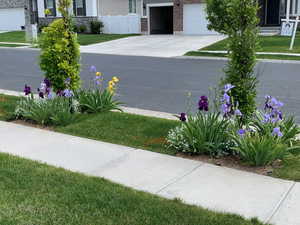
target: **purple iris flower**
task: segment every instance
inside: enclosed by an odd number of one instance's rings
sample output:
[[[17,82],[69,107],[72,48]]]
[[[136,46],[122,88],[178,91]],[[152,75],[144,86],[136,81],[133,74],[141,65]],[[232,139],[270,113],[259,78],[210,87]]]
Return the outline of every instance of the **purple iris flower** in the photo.
[[[221,107],[221,109],[225,117],[228,116],[231,110],[231,109],[230,105],[226,104],[222,104]]]
[[[230,91],[231,89],[235,87],[235,86],[230,84],[226,84],[224,87],[224,92],[226,93]]]
[[[57,96],[62,97],[63,95],[63,91],[62,90],[58,90],[56,93]]]
[[[264,123],[268,123],[271,119],[271,115],[266,113],[265,115],[264,113],[264,118],[262,122]]]
[[[38,89],[39,93],[39,97],[42,98],[44,98],[44,93]]]
[[[24,92],[26,96],[30,94],[31,94],[31,87],[26,85],[25,84]]]
[[[238,109],[236,109],[234,113],[236,116],[242,116],[242,114],[240,110]]]
[[[279,127],[277,127],[273,129],[272,135],[275,136],[282,137],[283,136],[282,132],[281,132]]]
[[[51,83],[49,79],[45,78],[44,80],[44,84],[45,83],[47,88],[50,88],[51,87]]]
[[[198,103],[198,107],[200,111],[207,111],[209,110],[209,106],[208,97],[206,96],[201,96],[199,101]]]
[[[187,116],[186,113],[181,113],[179,119],[183,122],[185,122],[187,120]]]
[[[49,92],[47,96],[48,99],[53,99],[54,97],[53,92]]]
[[[246,130],[244,129],[239,129],[237,133],[241,136],[244,136],[246,134]]]
[[[92,73],[96,73],[97,71],[96,67],[93,65],[90,67],[90,72]]]
[[[223,96],[222,101],[228,104],[230,104],[230,96],[225,92]]]
[[[72,90],[66,89],[63,91],[63,96],[67,98],[73,97],[74,95]]]

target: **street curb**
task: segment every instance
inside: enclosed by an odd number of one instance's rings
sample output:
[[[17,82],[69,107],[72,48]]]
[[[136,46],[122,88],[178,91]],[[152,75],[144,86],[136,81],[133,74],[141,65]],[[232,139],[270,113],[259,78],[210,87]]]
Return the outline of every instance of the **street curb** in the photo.
[[[149,117],[153,117],[163,119],[173,120],[177,120],[177,118],[173,114],[165,112],[155,111],[143,109],[136,108],[130,107],[121,107],[122,110],[126,113],[137,115],[145,116]],[[14,96],[21,97],[19,96],[24,96],[24,93],[22,92],[8,90],[0,89],[0,94],[2,94]]]
[[[226,61],[230,60],[226,57],[222,57],[204,56],[177,56],[179,57],[174,57],[172,58],[184,59],[201,60],[214,60]],[[257,59],[258,62],[274,63],[281,64],[300,64],[300,61],[292,60],[284,60],[266,59]]]

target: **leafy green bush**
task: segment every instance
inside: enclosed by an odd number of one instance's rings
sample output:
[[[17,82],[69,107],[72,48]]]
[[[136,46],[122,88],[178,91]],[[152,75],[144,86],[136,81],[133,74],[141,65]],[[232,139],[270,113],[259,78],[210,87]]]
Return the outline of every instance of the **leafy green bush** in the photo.
[[[91,21],[90,24],[90,29],[92,34],[99,34],[103,33],[104,24],[100,21]]]
[[[284,158],[288,153],[290,149],[287,145],[281,143],[278,137],[269,135],[263,135],[255,134],[253,135],[237,136],[232,139],[235,141],[236,147],[232,148],[237,151],[243,160],[248,162],[254,166],[265,166],[270,164],[276,160]]]
[[[92,113],[104,112],[113,110],[117,110],[122,111],[120,108],[120,104],[122,104],[117,100],[113,99],[114,95],[113,93],[106,89],[102,91],[98,90],[88,89],[90,90],[81,90],[75,93],[75,97],[76,99],[79,103],[81,112]]]
[[[194,154],[200,154],[221,155],[228,151],[230,147],[230,141],[228,133],[229,125],[230,125],[229,121],[221,117],[220,113],[206,113],[199,112],[194,116],[190,116],[181,126],[174,129],[170,131],[167,138],[168,146],[182,152]]]
[[[51,99],[36,99],[28,97],[23,99],[18,103],[16,108],[15,115],[17,119],[22,119],[32,121],[44,126],[49,125],[60,125],[64,126],[70,124],[76,119],[76,115],[75,111],[76,107],[72,106],[72,102],[70,105],[70,99],[62,97],[58,97]]]
[[[256,97],[256,88],[257,80],[254,74],[254,68],[256,61],[256,57],[255,53],[257,45],[258,31],[257,26],[259,22],[258,13],[258,0],[207,0],[207,11],[209,23],[208,28],[229,36],[228,37],[229,42],[228,44],[229,56],[230,60],[226,69],[226,76],[222,83],[223,85],[229,83],[235,86],[236,88],[232,90],[231,95],[241,111],[245,117],[242,118],[244,123],[252,116],[256,109],[255,99]]]
[[[59,0],[59,10],[62,15],[62,19],[57,19],[47,27],[43,29],[43,34],[40,40],[39,44],[41,49],[40,64],[41,70],[45,72],[45,77],[50,80],[51,83],[55,92],[65,90],[66,88],[65,80],[70,78],[70,85],[69,85],[72,90],[77,90],[80,86],[80,75],[79,77],[80,63],[79,65],[80,55],[79,46],[76,33],[73,32],[73,26],[72,19],[69,14],[69,8],[71,4],[71,0]]]
[[[87,29],[86,25],[83,24],[78,26],[78,31],[81,33],[86,33]]]

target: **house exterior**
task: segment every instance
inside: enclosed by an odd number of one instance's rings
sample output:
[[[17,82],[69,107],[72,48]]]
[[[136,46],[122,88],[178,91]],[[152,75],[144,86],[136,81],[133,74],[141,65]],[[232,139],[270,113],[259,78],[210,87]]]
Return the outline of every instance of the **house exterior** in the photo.
[[[0,0],[0,30],[21,30],[23,27],[24,29],[25,21],[24,7],[25,1],[23,0]]]
[[[89,28],[90,21],[97,20],[101,20],[104,24],[104,33],[132,33],[155,34],[183,34],[188,35],[215,34],[207,29],[206,9],[206,0],[73,0],[72,10],[77,26],[82,24]],[[20,29],[24,24],[24,0],[0,0],[0,30],[11,30]],[[286,0],[258,0],[261,7],[259,12],[260,22],[260,26],[279,26],[282,18],[286,15]],[[58,0],[32,0],[37,2],[37,7],[39,22],[40,25],[46,25],[55,19],[61,16],[57,9]],[[291,16],[300,12],[300,0],[291,0]],[[51,10],[51,15],[44,15],[45,8]]]

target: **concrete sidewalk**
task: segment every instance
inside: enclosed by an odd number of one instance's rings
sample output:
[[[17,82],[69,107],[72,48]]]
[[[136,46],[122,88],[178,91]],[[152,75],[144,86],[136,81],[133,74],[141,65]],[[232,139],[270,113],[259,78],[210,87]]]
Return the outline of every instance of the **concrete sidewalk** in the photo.
[[[126,147],[67,135],[5,122],[0,122],[0,151],[42,162],[89,175],[103,177],[115,182],[140,190],[145,191],[168,198],[179,198],[189,204],[194,204],[214,210],[240,214],[248,218],[257,217],[262,221],[280,225],[300,225],[300,183],[282,180],[227,168],[219,167],[199,162]]]

